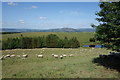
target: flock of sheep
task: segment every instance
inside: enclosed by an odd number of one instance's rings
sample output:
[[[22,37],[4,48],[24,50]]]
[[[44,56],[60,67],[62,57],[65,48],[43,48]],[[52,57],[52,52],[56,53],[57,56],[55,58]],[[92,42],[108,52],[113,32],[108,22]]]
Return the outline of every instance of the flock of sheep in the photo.
[[[20,58],[21,57],[23,59],[27,58],[29,56],[27,54],[19,55],[15,55],[11,54],[13,55],[8,54],[6,55],[2,55],[4,56],[0,57],[0,60],[3,60],[7,58],[19,57]]]
[[[20,57],[18,58],[24,59],[28,57],[28,54],[24,54],[23,52],[23,55],[12,55],[14,54],[10,55],[11,54],[3,55],[4,56],[0,57],[0,60],[3,60],[7,58]],[[67,57],[67,56],[71,57],[75,56],[72,54],[68,55],[64,54],[60,55],[52,54],[50,55],[54,57],[54,58],[58,58],[63,59],[63,57]],[[40,54],[36,54],[37,59],[38,58],[41,58],[46,57],[44,55]]]

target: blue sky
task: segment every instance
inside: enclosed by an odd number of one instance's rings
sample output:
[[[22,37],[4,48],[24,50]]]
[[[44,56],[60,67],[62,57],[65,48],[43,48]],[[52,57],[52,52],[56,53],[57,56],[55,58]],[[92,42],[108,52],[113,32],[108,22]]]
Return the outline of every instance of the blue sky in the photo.
[[[96,2],[2,2],[2,27],[5,28],[12,28],[35,29],[44,29],[61,28],[90,28],[91,23],[98,24],[98,22],[94,19],[98,16],[95,15],[95,12],[100,10],[98,4],[100,3]]]

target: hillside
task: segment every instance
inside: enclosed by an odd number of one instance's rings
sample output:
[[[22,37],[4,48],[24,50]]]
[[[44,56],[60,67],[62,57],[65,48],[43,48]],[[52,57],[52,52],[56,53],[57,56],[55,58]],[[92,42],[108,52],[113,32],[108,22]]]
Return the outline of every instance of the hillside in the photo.
[[[89,42],[89,38],[92,38],[94,36],[94,32],[25,32],[27,33],[21,33],[9,34],[3,34],[2,36],[3,40],[6,40],[8,38],[20,37],[21,35],[22,34],[24,35],[22,36],[32,37],[45,36],[51,34],[55,34],[59,36],[60,38],[64,38],[66,35],[68,38],[77,37],[78,41],[79,39],[80,45],[91,44],[96,44],[94,43]]]
[[[78,29],[70,28],[64,28],[50,29],[22,29],[8,28],[4,28],[0,29],[0,31],[5,32],[92,32],[96,31],[92,28],[82,28]]]

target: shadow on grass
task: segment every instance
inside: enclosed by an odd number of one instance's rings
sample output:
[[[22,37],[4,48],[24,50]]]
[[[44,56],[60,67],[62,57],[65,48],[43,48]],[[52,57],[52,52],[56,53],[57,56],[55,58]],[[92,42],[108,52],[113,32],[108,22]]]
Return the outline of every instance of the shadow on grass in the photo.
[[[118,56],[112,55],[113,56],[107,55],[105,56],[107,57],[103,58],[100,57],[94,58],[92,62],[95,63],[97,63],[97,65],[101,65],[107,68],[108,69],[109,68],[110,69],[114,69],[118,71],[119,73],[120,71],[120,53]]]

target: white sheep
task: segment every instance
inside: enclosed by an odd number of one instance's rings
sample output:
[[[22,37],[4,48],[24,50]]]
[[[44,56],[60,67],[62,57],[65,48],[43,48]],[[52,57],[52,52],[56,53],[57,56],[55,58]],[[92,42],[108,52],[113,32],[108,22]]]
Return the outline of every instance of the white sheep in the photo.
[[[8,55],[4,56],[4,58],[10,57],[9,53]]]
[[[54,55],[55,59],[56,58],[60,57],[58,55]]]
[[[1,58],[0,56],[0,60],[3,60],[4,58],[4,56],[2,56]]]
[[[60,58],[63,59],[63,56],[61,54]]]
[[[15,57],[15,55],[10,55],[10,57]]]
[[[54,54],[51,55],[54,56]]]
[[[69,57],[73,57],[73,54],[70,54]]]
[[[25,57],[23,58],[27,58],[29,56],[26,54],[21,56]]]
[[[43,58],[43,55],[37,55],[38,58]]]
[[[68,56],[64,54],[61,56],[66,57]]]

